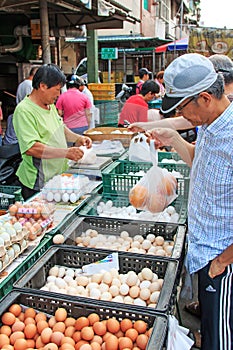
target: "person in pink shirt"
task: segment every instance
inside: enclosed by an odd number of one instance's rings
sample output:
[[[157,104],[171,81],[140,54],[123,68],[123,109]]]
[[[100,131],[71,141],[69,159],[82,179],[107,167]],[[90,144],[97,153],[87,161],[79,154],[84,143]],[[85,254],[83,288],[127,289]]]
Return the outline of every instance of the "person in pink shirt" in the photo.
[[[91,109],[92,105],[89,99],[86,95],[79,91],[79,87],[81,83],[77,76],[72,76],[70,81],[67,84],[68,90],[60,95],[56,103],[56,107],[58,111],[59,115],[63,117],[64,122],[69,129],[78,134],[81,134],[89,128],[91,117]]]

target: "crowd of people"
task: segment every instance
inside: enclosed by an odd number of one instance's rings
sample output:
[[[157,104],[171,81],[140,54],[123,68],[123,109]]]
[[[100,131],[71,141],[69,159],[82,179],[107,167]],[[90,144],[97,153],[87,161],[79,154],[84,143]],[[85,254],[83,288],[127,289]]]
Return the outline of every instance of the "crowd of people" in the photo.
[[[168,146],[174,147],[181,157],[191,168],[188,210],[188,241],[187,268],[190,274],[198,274],[198,300],[195,307],[199,309],[201,320],[201,350],[231,350],[233,342],[233,218],[233,155],[232,146],[233,124],[233,104],[231,103],[233,91],[233,63],[226,55],[214,55],[209,58],[196,54],[185,54],[173,60],[165,70],[157,73],[155,80],[150,79],[151,72],[144,68],[139,71],[140,80],[138,84],[136,93],[127,100],[119,116],[119,126],[130,122],[129,131],[145,131],[148,138],[153,140],[157,148]],[[56,64],[45,64],[30,72],[30,77],[20,84],[17,93],[17,106],[12,110],[10,122],[16,134],[9,133],[14,142],[18,142],[22,156],[22,161],[17,172],[24,200],[38,193],[48,179],[67,170],[67,159],[78,161],[83,155],[80,145],[92,146],[91,139],[82,134],[90,127],[91,111],[94,105],[93,97],[82,79],[74,75],[68,83],[65,76]],[[148,114],[148,102],[159,96],[162,97],[162,106],[160,111],[156,111],[159,120],[149,121]],[[188,142],[177,131],[198,128],[194,142]],[[62,93],[60,89],[67,83],[67,91]],[[25,97],[21,95],[25,85]],[[0,121],[2,116],[0,107]]]

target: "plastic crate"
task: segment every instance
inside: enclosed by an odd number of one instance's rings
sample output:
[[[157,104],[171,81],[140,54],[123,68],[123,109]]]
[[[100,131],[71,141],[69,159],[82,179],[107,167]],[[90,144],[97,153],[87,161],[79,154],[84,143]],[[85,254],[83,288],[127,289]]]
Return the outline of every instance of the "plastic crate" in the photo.
[[[108,91],[115,92],[115,83],[89,83],[88,86],[89,90],[94,91]]]
[[[98,217],[97,207],[101,201],[105,203],[110,200],[113,202],[113,206],[120,207],[126,207],[130,205],[129,200],[127,196],[113,196],[99,195],[100,194],[92,196],[85,206],[80,210],[78,214],[81,216],[91,216]],[[181,224],[186,224],[187,220],[187,200],[183,196],[179,196],[171,205],[174,206],[174,207],[176,211],[179,215],[178,223]],[[181,183],[184,185],[184,182]]]
[[[47,236],[45,235],[42,240],[39,244],[32,252],[29,256],[27,256],[23,262],[18,266],[1,282],[1,278],[0,281],[0,299],[4,297],[7,293],[11,291],[13,287],[13,283],[16,282],[19,277],[20,277],[39,259],[52,244],[52,238],[51,236]]]
[[[128,174],[131,172],[135,173],[141,170],[146,172],[152,167],[152,163],[144,162],[134,162],[126,161],[122,162],[116,161],[107,166],[102,172],[103,188],[103,193],[106,195],[115,195],[126,196],[128,197],[130,189],[133,188],[142,177],[144,175]],[[184,189],[183,184],[185,179],[189,177],[190,168],[188,168],[186,164],[159,163],[158,166],[162,168],[166,168],[170,172],[173,170],[180,172],[185,178],[178,179],[178,189],[177,191],[178,195],[184,195],[186,199],[188,196],[188,184]]]
[[[100,316],[100,320],[105,320],[113,317],[117,319],[119,322],[125,318],[127,318],[133,321],[142,320],[146,322],[149,327],[153,327],[153,329],[147,345],[146,350],[160,350],[164,349],[168,328],[168,319],[166,315],[156,313],[152,315],[145,312],[142,314],[135,310],[130,310],[123,307],[119,308],[115,305],[106,304],[106,305],[99,304],[99,305],[90,304],[83,301],[75,300],[68,298],[58,297],[50,295],[43,295],[38,292],[28,294],[24,292],[12,291],[0,302],[0,311],[1,315],[8,310],[11,305],[16,303],[21,305],[24,308],[33,308],[48,315],[54,315],[56,310],[59,308],[65,308],[68,314],[68,317],[72,317],[76,319],[82,316],[87,316],[92,313],[96,313]]]
[[[7,194],[8,194],[14,197],[10,198],[4,197],[0,197],[0,209],[8,209],[9,206],[17,201],[22,201],[21,188],[20,186],[0,186],[0,193]]]
[[[165,159],[175,159],[173,160],[177,161],[181,160],[181,158],[177,152],[170,152],[162,151],[158,151],[158,162],[162,162]],[[128,150],[126,153],[121,156],[119,160],[124,161],[129,161],[129,157]]]
[[[36,291],[44,286],[50,269],[56,265],[63,266],[67,268],[73,268],[78,269],[85,265],[96,262],[105,258],[109,254],[113,251],[103,251],[99,249],[88,249],[61,245],[58,247],[54,246],[50,247],[36,263],[14,284],[14,288],[27,291],[30,294],[32,290]],[[154,311],[168,313],[174,306],[176,295],[177,284],[178,262],[163,258],[154,258],[153,260],[148,256],[140,254],[140,255],[130,253],[118,252],[119,268],[119,273],[125,274],[132,270],[136,273],[140,273],[143,268],[148,267],[161,278],[165,279],[164,280],[156,308],[141,306],[130,305],[121,303],[101,301],[105,306],[114,303],[118,304],[120,309],[123,304],[126,308],[139,310],[143,313],[145,311],[152,314]],[[91,304],[96,303],[97,305],[100,301],[93,298],[83,297],[75,295],[69,297],[81,300],[87,300]],[[50,292],[50,294],[61,295],[61,293]],[[48,292],[41,290],[39,291],[43,294]]]
[[[99,113],[100,117],[99,122],[97,125],[106,126],[113,126],[117,127],[118,125],[119,104],[119,102],[114,100],[113,101],[109,101],[103,100],[104,101],[99,100],[95,100],[94,105],[99,109]]]
[[[174,241],[174,245],[172,255],[168,258],[182,261],[184,257],[186,234],[186,226],[184,225],[167,223],[146,222],[120,219],[118,219],[95,217],[80,217],[74,219],[62,232],[65,239],[65,244],[68,245],[76,246],[75,239],[88,229],[95,229],[99,234],[107,236],[111,235],[116,236],[120,236],[121,231],[127,231],[132,239],[135,235],[142,235],[145,239],[148,234],[153,234],[156,236],[162,236],[167,241]],[[156,255],[151,255],[152,260]]]

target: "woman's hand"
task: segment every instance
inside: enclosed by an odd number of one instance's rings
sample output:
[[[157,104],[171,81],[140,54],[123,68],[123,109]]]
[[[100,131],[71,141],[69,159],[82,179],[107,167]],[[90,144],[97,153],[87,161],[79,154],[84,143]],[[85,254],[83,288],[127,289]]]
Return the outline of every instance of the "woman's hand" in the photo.
[[[92,146],[92,141],[89,137],[85,136],[81,136],[81,134],[79,139],[78,137],[78,139],[75,143],[76,146],[86,146],[87,148],[91,148]]]
[[[72,160],[76,162],[82,158],[84,154],[83,150],[82,150],[78,147],[71,147],[67,149],[66,158],[70,160]]]

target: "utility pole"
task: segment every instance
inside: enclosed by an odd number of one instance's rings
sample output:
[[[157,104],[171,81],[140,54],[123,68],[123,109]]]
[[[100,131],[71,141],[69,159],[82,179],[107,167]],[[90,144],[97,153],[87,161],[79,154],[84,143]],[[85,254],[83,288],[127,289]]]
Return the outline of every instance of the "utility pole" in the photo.
[[[180,9],[180,39],[182,38],[183,24],[183,15],[184,5],[183,0],[181,0]]]

